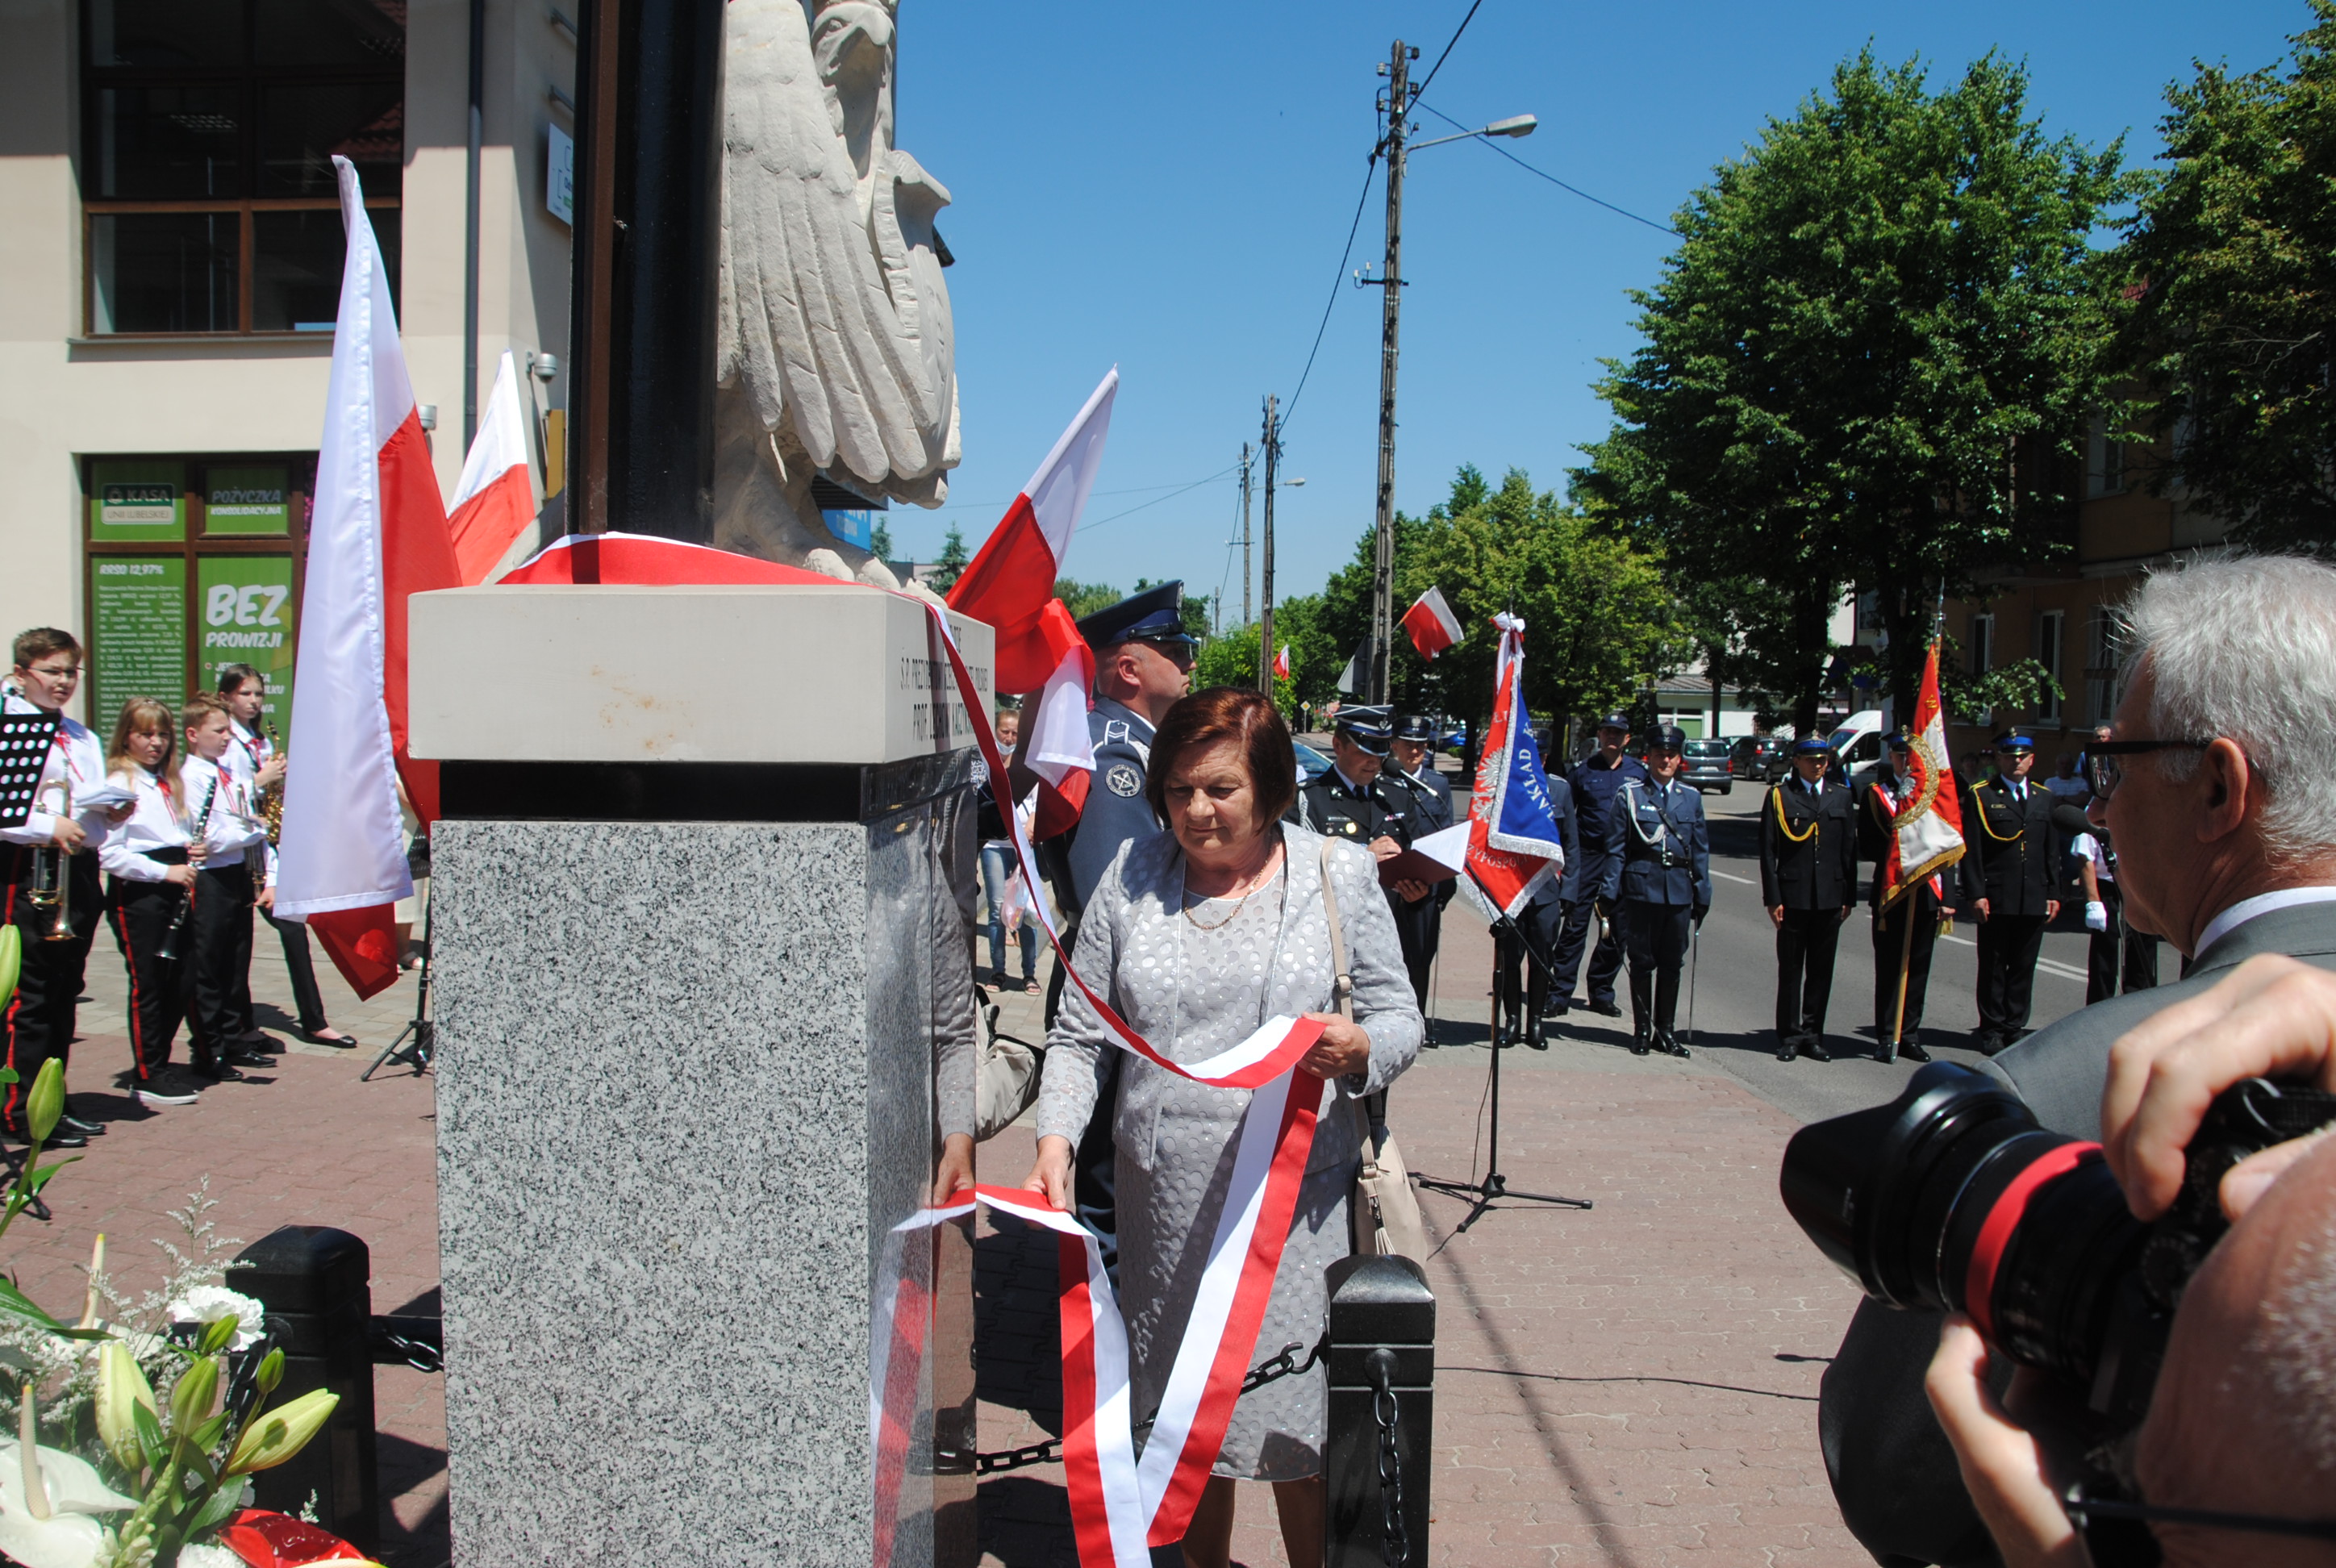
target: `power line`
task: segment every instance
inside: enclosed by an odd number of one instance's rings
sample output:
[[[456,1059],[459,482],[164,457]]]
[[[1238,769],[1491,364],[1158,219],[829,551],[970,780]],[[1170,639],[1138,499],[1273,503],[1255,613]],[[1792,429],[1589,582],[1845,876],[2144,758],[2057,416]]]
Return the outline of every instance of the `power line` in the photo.
[[[1303,371],[1282,419],[1284,429],[1305,387],[1333,309],[1342,292],[1341,286],[1346,281],[1346,267],[1371,189],[1380,150],[1375,146],[1367,165],[1366,175],[1340,260],[1334,274],[1333,284]]]
[[[1416,100],[1422,96],[1473,19],[1484,0],[1475,0],[1462,21],[1413,96]]]
[[[1525,161],[1504,146],[1487,138],[1478,137],[1477,141],[1525,170],[1580,198],[1647,227],[1675,236],[1678,232],[1671,225],[1650,219],[1580,189]],[[1417,106],[1459,131],[1468,130],[1461,122],[1422,102]]]
[[[1084,532],[1159,504],[1237,472],[1240,465],[1235,463],[1217,472],[1177,488],[1171,492],[1110,516],[1080,525],[1077,531]]]

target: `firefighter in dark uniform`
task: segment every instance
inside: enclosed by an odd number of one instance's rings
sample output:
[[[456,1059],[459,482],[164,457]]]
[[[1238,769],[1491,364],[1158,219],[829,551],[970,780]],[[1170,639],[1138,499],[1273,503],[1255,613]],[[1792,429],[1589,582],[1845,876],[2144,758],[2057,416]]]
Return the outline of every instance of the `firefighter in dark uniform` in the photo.
[[[1432,764],[1436,731],[1426,716],[1406,714],[1396,722],[1389,757],[1380,774],[1382,782],[1407,794],[1406,812],[1416,837],[1423,837],[1453,825],[1455,820],[1452,785]],[[1415,902],[1396,901],[1394,914],[1406,967],[1418,1007],[1426,1014],[1431,969],[1440,944],[1440,925],[1444,909],[1456,891],[1457,879],[1437,884],[1429,897]],[[1422,1043],[1433,1047],[1432,1037]]]
[[[1619,852],[1609,861],[1602,892],[1609,901],[1618,901],[1629,960],[1633,1017],[1632,1054],[1644,1055],[1652,1047],[1682,1057],[1689,1054],[1673,1034],[1680,978],[1695,925],[1699,923],[1710,905],[1709,837],[1699,790],[1675,782],[1686,740],[1682,729],[1665,725],[1654,731],[1647,755],[1647,777],[1629,779],[1616,794],[1609,812],[1610,843],[1619,840]]]
[[[1569,1010],[1562,999],[1553,1002],[1552,972],[1531,955],[1552,956],[1562,942],[1564,928],[1582,893],[1582,847],[1570,786],[1564,778],[1543,776],[1565,861],[1561,873],[1545,881],[1514,919],[1522,935],[1513,935],[1506,926],[1495,926],[1495,1044],[1522,1042],[1537,1050],[1546,1050],[1556,1031],[1555,1018]]]
[[[1833,981],[1840,928],[1854,909],[1856,888],[1856,823],[1850,792],[1826,776],[1832,752],[1824,738],[1812,735],[1801,737],[1792,748],[1792,774],[1773,785],[1760,813],[1759,848],[1762,901],[1776,929],[1778,973],[1776,1004],[1776,1054],[1779,1061],[1791,1062],[1801,1050],[1821,1063],[1832,1060],[1824,1042],[1824,1025]]]
[[[1961,862],[1962,899],[1978,921],[1978,1049],[1990,1057],[2022,1036],[2029,1015],[2033,977],[2045,929],[2060,907],[2059,858],[2053,839],[2055,796],[2028,778],[2034,758],[2034,742],[2023,733],[1996,736],[1997,773],[1970,787],[1963,814],[1966,853]]]
[[[1413,813],[1413,793],[1383,776],[1394,734],[1390,710],[1385,706],[1343,707],[1338,715],[1333,737],[1334,766],[1301,787],[1287,818],[1315,832],[1361,844],[1382,862],[1402,852],[1422,833]],[[1425,882],[1403,881],[1387,886],[1387,895],[1400,928],[1413,907],[1429,901],[1431,890]]]
[[[1874,864],[1870,901],[1874,906],[1873,941],[1875,961],[1874,1014],[1877,1035],[1876,1060],[1893,1062],[1901,1051],[1911,1060],[1924,1064],[1932,1059],[1919,1040],[1932,960],[1941,919],[1953,917],[1955,907],[1941,901],[1941,888],[1953,886],[1945,878],[1960,876],[1954,871],[1925,876],[1885,911],[1880,908],[1885,873],[1897,833],[1896,817],[1914,788],[1911,769],[1912,742],[1903,729],[1886,736],[1888,765],[1862,794],[1859,814],[1860,857]],[[1900,1030],[1898,974],[1903,950],[1906,968],[1903,1027],[1896,1049],[1892,1045],[1893,1030]],[[1910,918],[1914,922],[1910,934],[1903,924]]]
[[[1574,1003],[1573,988],[1591,925],[1603,908],[1611,919],[1598,937],[1589,965],[1587,1010],[1608,1017],[1621,1016],[1614,997],[1615,979],[1623,964],[1623,937],[1618,924],[1612,922],[1611,899],[1598,891],[1607,884],[1610,867],[1620,862],[1621,844],[1610,830],[1609,806],[1625,783],[1648,777],[1645,765],[1624,752],[1631,733],[1629,716],[1619,711],[1608,714],[1597,726],[1598,749],[1567,771],[1563,780],[1570,793],[1582,847],[1579,900],[1567,909],[1558,947],[1551,1014],[1562,1017]]]
[[[1124,843],[1160,831],[1145,795],[1145,775],[1156,724],[1185,692],[1198,645],[1183,624],[1180,579],[1152,588],[1079,620],[1078,630],[1095,654],[1096,672],[1089,725],[1095,760],[1079,820],[1070,829],[1036,846],[1065,922],[1065,947],[1076,948],[1077,917]],[[1075,1195],[1079,1218],[1099,1235],[1106,1267],[1116,1268],[1114,1135],[1117,1052],[1106,1052],[1098,1070],[1111,1076],[1099,1085],[1095,1113],[1075,1154]],[[1066,974],[1058,963],[1050,980],[1045,1018],[1050,1028],[1058,1009]],[[1033,786],[1017,764],[1017,795]]]

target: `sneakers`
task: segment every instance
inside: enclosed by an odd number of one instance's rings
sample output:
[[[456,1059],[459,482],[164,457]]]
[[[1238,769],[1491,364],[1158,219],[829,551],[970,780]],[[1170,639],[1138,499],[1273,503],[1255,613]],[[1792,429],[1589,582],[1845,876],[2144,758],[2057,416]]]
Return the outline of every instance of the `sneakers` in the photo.
[[[187,1105],[197,1103],[199,1096],[197,1085],[175,1066],[166,1065],[151,1077],[138,1086],[134,1092],[140,1102],[151,1107]]]

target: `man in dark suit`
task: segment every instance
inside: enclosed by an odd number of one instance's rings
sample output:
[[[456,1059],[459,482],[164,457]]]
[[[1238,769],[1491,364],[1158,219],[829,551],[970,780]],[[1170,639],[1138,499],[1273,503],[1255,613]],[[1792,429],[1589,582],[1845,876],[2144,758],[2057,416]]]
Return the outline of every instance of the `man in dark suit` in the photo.
[[[1996,737],[1997,774],[1971,786],[1963,811],[1966,852],[1961,863],[1962,899],[1979,921],[1977,1002],[1980,1022],[1976,1047],[1990,1057],[2024,1034],[2030,1010],[2034,972],[2046,925],[2059,912],[2060,871],[2052,828],[2053,794],[2028,779],[2034,759],[2034,742],[2024,734],[2009,733]]]
[[[2257,953],[2281,953],[2336,971],[2336,570],[2291,557],[2205,562],[2148,578],[2130,608],[2129,676],[2109,741],[2088,747],[2092,819],[2121,845],[2119,873],[2132,919],[2194,958],[2182,981],[2103,1000],[2070,1015],[1992,1058],[1984,1069],[2019,1093],[2049,1131],[2097,1139],[2110,1047],[2140,1021],[2202,993]],[[1897,1311],[1864,1301],[1822,1385],[1820,1441],[1845,1524],[1883,1564],[1993,1563],[1997,1558],[1922,1388],[1940,1336],[1936,1314]],[[2321,715],[2316,725],[2298,726],[2295,713]]]
[[[1874,866],[1870,896],[1874,908],[1873,941],[1875,962],[1874,1013],[1878,1061],[1893,1063],[1901,1051],[1910,1059],[1923,1064],[1932,1059],[1919,1040],[1940,918],[1954,915],[1954,905],[1942,902],[1941,892],[1961,885],[1954,869],[1923,877],[1885,909],[1881,908],[1887,869],[1895,846],[1899,812],[1910,809],[1912,742],[1903,728],[1887,736],[1888,766],[1864,790],[1859,814],[1860,855]],[[1902,966],[1904,970],[1903,1016],[1900,1003]]]
[[[1708,912],[1711,899],[1708,830],[1698,790],[1676,782],[1686,739],[1678,726],[1663,726],[1653,731],[1647,754],[1647,778],[1626,782],[1609,808],[1610,837],[1621,852],[1609,862],[1604,897],[1620,901],[1633,1009],[1632,1054],[1644,1055],[1651,1048],[1683,1057],[1690,1054],[1673,1033],[1681,976],[1696,927]]]
[[[1591,930],[1602,905],[1611,910],[1611,901],[1598,891],[1609,881],[1608,870],[1620,863],[1621,843],[1609,831],[1611,802],[1626,782],[1647,779],[1646,766],[1624,751],[1631,735],[1629,715],[1618,711],[1608,714],[1597,726],[1597,749],[1565,773],[1582,848],[1580,897],[1565,915],[1558,946],[1551,1013],[1562,1017],[1575,1003],[1573,989],[1585,948],[1591,946]],[[1615,979],[1625,960],[1620,923],[1600,928],[1589,959],[1586,1009],[1608,1017],[1621,1017],[1621,1009],[1614,997]]]
[[[1425,715],[1405,715],[1396,721],[1388,759],[1381,773],[1382,783],[1409,796],[1408,813],[1416,837],[1424,837],[1455,824],[1455,803],[1451,784],[1432,762],[1436,729]],[[1442,912],[1457,890],[1456,879],[1437,884],[1429,897],[1417,901],[1395,903],[1393,911],[1409,978],[1423,1015],[1427,1012],[1430,973],[1439,946]],[[1432,1037],[1422,1043],[1433,1046]]]
[[[1854,909],[1856,885],[1856,832],[1851,794],[1826,776],[1831,750],[1823,737],[1809,734],[1792,746],[1792,775],[1772,785],[1760,815],[1759,852],[1763,902],[1776,930],[1777,988],[1776,1005],[1776,1052],[1779,1061],[1791,1062],[1802,1049],[1819,1063],[1832,1060],[1824,1044],[1824,1023],[1832,987],[1840,928]]]
[[[1504,926],[1495,928],[1495,1041],[1514,1044],[1521,1039],[1533,1049],[1546,1050],[1557,1029],[1555,1019],[1570,1010],[1562,998],[1553,998],[1553,975],[1545,962],[1561,949],[1566,925],[1582,895],[1584,854],[1571,788],[1564,777],[1544,778],[1565,859],[1562,872],[1543,882],[1515,919],[1516,935]]]

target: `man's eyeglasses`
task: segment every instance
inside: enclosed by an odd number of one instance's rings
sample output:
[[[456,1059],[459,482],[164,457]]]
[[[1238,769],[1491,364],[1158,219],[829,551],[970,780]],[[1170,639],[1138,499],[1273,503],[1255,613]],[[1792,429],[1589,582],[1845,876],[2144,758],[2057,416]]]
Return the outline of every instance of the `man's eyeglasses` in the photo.
[[[2096,799],[2105,802],[2113,794],[2122,777],[2121,756],[2145,754],[2168,749],[2206,750],[2214,744],[2213,739],[2163,739],[2093,742],[2087,748],[2084,755],[2086,782]]]
[[[2061,1499],[2065,1514],[2082,1537],[2096,1568],[2154,1568],[2163,1561],[2162,1550],[2146,1525],[2152,1522],[2208,1529],[2336,1542],[2336,1520],[2297,1520],[2216,1510],[2156,1505],[2089,1495],[2082,1483],[2068,1487]]]
[[[41,676],[49,679],[78,679],[83,672],[83,667],[76,666],[64,667],[34,666],[29,667],[29,673]]]

